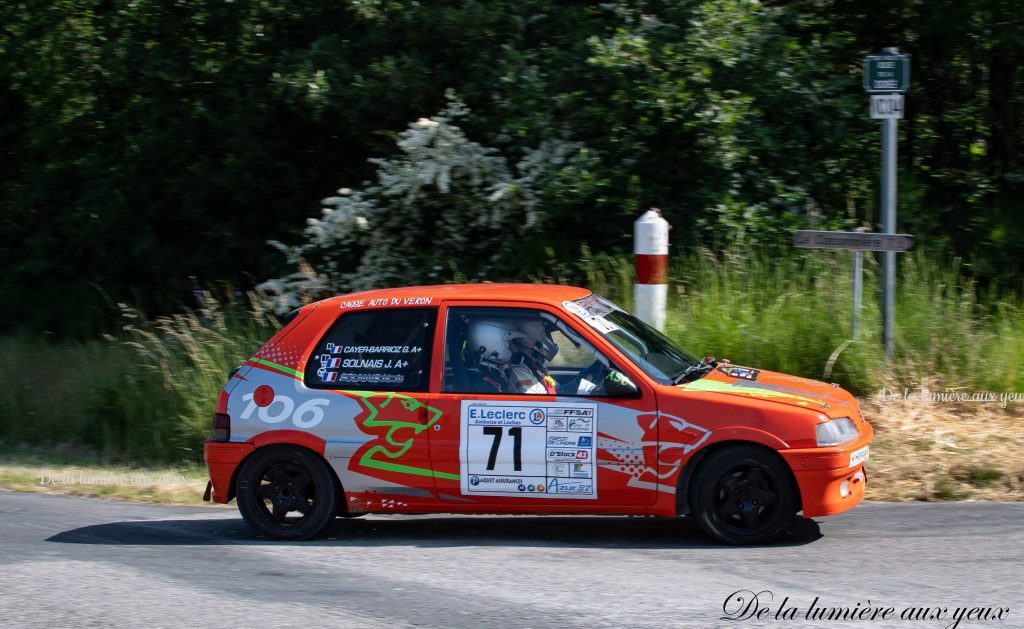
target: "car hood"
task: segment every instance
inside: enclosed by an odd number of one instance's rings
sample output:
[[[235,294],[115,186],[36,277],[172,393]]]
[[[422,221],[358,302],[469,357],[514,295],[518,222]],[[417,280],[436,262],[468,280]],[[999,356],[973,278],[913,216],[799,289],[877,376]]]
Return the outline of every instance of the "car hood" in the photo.
[[[860,418],[859,406],[853,396],[842,388],[823,382],[776,372],[727,364],[719,366],[700,379],[678,385],[679,389],[691,392],[707,392],[758,399],[804,408],[822,413],[831,417],[845,417]]]

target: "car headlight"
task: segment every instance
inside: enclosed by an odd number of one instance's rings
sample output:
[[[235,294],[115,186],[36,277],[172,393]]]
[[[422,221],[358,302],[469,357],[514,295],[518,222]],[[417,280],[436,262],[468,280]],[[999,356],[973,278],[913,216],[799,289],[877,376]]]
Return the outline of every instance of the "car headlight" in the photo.
[[[830,420],[820,424],[815,427],[818,447],[833,446],[841,444],[856,439],[859,433],[853,422],[850,418],[843,417]]]

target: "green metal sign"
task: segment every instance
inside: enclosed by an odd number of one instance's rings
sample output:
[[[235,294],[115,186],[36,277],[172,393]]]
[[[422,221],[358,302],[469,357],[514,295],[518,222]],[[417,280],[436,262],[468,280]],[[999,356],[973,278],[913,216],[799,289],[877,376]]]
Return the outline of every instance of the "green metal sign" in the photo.
[[[903,93],[908,91],[910,76],[910,62],[909,55],[903,54],[883,54],[865,56],[863,67],[863,87],[867,93]]]

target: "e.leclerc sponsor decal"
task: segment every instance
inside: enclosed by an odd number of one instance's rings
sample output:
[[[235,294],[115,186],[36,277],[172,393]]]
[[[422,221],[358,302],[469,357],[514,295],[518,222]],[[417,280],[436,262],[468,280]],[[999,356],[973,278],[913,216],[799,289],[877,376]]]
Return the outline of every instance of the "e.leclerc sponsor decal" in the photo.
[[[512,426],[521,425],[529,419],[534,423],[528,413],[528,409],[517,407],[497,407],[473,405],[468,408],[468,418],[471,423],[477,425],[507,425]],[[543,412],[540,419],[543,423]]]

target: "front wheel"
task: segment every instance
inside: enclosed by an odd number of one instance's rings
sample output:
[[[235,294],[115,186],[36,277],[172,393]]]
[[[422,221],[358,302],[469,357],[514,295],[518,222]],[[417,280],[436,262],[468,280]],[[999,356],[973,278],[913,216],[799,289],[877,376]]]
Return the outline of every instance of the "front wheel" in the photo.
[[[311,538],[320,533],[333,518],[338,506],[338,497],[331,474],[322,458],[311,451],[297,446],[276,445],[258,449],[243,465],[238,474],[236,492],[238,508],[244,520],[258,532],[275,539],[302,540]]]
[[[699,524],[708,535],[730,544],[760,544],[773,542],[781,537],[788,529],[798,508],[797,490],[786,465],[775,453],[756,446],[731,446],[711,454],[701,467],[694,488],[694,514]]]

